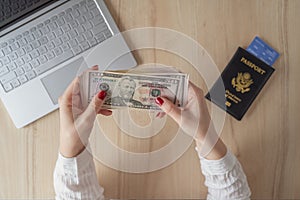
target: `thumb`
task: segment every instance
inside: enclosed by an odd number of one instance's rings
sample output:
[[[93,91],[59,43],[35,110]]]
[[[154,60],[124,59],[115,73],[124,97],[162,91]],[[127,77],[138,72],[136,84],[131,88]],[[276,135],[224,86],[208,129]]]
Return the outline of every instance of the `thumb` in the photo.
[[[172,118],[179,124],[181,119],[181,110],[169,100],[167,98],[163,97],[157,97],[155,101],[158,106],[168,115]]]
[[[96,95],[95,95],[84,112],[83,115],[86,120],[94,120],[97,114],[100,110],[104,102],[104,100],[107,94],[106,91],[101,91]]]

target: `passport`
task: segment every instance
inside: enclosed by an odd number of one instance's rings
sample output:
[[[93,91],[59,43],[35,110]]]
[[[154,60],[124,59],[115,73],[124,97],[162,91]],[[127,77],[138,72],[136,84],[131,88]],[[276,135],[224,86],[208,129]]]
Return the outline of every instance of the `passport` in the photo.
[[[223,71],[220,76],[214,84],[205,97],[211,101],[231,115],[238,120],[241,120],[253,102],[275,70],[275,69],[248,51],[240,47],[239,47],[228,64]],[[224,84],[224,87],[221,85]]]

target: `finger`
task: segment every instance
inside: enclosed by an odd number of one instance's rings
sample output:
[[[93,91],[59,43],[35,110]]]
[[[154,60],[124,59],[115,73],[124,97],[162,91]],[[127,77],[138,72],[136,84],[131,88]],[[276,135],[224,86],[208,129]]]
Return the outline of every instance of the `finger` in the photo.
[[[80,90],[80,80],[78,76],[74,78],[74,79],[69,85],[62,96],[59,98],[59,102],[63,103],[68,102],[72,98],[72,94],[78,94]],[[91,69],[96,70],[98,69],[98,65],[94,65],[96,66],[91,67]]]
[[[154,116],[158,118],[159,117],[161,112],[159,112]]]
[[[102,114],[103,115],[108,116],[112,115],[112,111],[110,110],[105,109],[101,109],[98,113],[98,114]]]
[[[83,114],[84,119],[89,120],[94,120],[96,116],[96,115],[101,109],[103,103],[106,96],[106,92],[105,91],[101,91],[97,94],[99,95],[95,95],[90,103],[86,109]]]
[[[163,97],[157,97],[155,101],[158,106],[168,115],[171,117],[178,123],[180,122],[181,110],[170,101],[167,98]]]
[[[164,117],[166,114],[165,112],[161,112],[157,114],[156,117],[160,119]]]
[[[158,118],[162,118],[167,114],[164,112],[158,112],[155,117]]]
[[[98,65],[94,65],[96,66],[91,67],[92,70],[98,70]]]
[[[159,116],[159,118],[163,118],[166,114],[165,112],[161,112]]]
[[[59,99],[59,104],[62,105],[67,103],[70,102],[71,98],[72,98],[72,94],[74,90],[75,85],[79,82],[79,77],[76,77],[69,85],[63,94]]]

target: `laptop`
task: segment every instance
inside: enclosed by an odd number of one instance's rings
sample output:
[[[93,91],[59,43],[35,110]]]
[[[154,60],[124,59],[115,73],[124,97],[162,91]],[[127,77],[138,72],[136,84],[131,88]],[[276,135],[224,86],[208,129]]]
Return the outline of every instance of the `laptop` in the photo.
[[[58,99],[63,93],[66,88],[78,73],[79,68],[84,64],[89,54],[93,51],[93,58],[89,59],[89,65],[98,64],[99,67],[111,70],[125,70],[136,66],[136,62],[118,29],[103,0],[0,0],[0,97],[10,116],[17,129],[23,127],[58,108]]]

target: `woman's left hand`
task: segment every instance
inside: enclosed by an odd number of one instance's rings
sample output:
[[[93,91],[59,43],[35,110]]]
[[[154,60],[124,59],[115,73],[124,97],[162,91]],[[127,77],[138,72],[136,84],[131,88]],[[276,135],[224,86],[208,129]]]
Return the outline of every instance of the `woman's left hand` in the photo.
[[[83,108],[81,100],[80,91],[80,78],[76,77],[68,87],[64,93],[59,99],[60,113],[60,145],[59,149],[61,154],[65,157],[75,157],[83,151],[88,142],[88,139],[94,124],[95,119],[98,113],[107,116],[113,113],[109,110],[105,109],[101,109],[103,101],[106,96],[106,91],[100,91],[97,96],[96,94],[90,103],[87,108]],[[97,66],[96,66],[91,69],[97,70]]]

